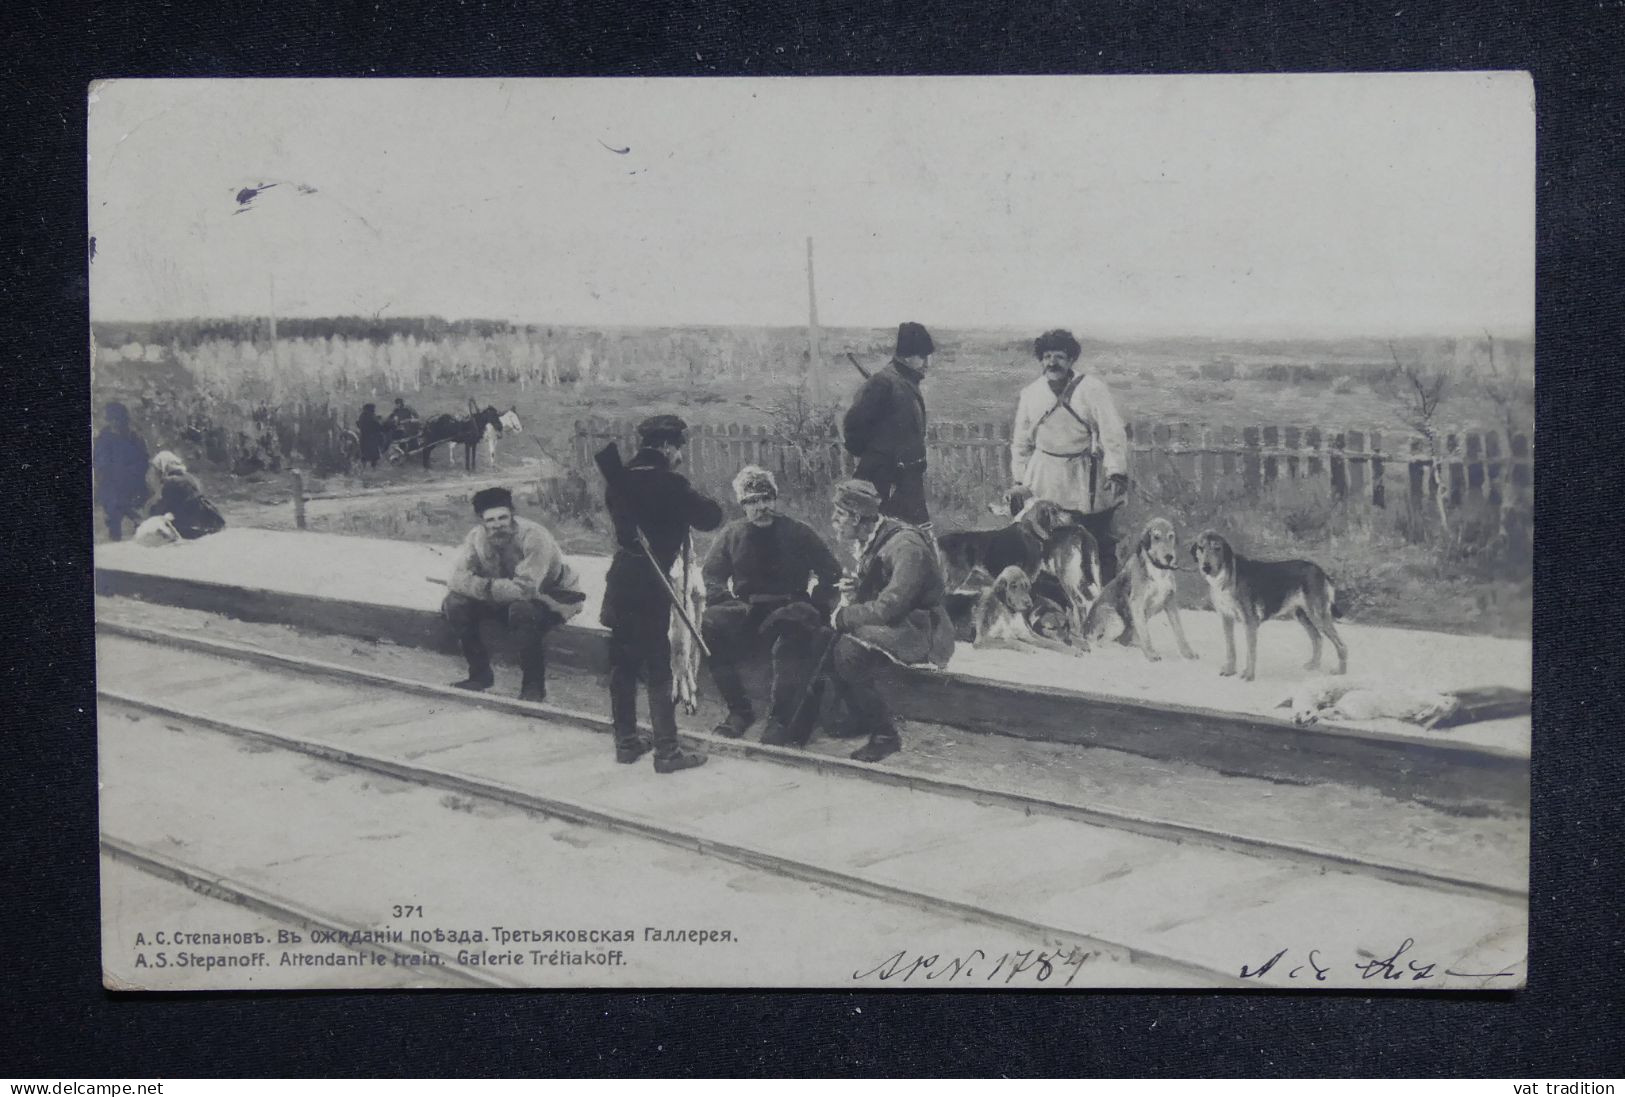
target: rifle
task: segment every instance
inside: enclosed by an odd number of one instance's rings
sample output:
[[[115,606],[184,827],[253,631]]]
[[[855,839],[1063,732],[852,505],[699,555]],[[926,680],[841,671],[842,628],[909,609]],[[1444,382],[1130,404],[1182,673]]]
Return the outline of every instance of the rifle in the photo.
[[[672,609],[676,612],[691,634],[698,648],[708,659],[712,654],[704,641],[698,628],[684,608],[666,573],[661,569],[652,551],[651,545],[640,527],[634,526],[638,541],[667,594]]]
[[[846,355],[852,364],[863,377],[867,380],[873,375],[860,363],[852,352],[846,352]]]
[[[667,594],[670,608],[676,612],[690,633],[699,649],[708,659],[711,653],[702,636],[700,630],[684,608],[668,577],[655,558],[649,541],[641,527],[634,523],[634,531],[640,546],[660,581],[662,588]],[[625,470],[616,443],[611,442],[594,456],[594,461],[607,482],[614,483]]]

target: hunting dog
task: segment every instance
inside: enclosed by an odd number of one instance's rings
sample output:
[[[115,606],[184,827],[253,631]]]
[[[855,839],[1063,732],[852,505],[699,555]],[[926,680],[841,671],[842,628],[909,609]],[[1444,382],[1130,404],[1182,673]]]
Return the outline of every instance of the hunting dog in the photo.
[[[1104,637],[1114,618],[1123,624],[1126,635],[1130,632],[1147,659],[1155,662],[1161,658],[1150,640],[1149,622],[1156,613],[1165,613],[1171,623],[1181,655],[1187,659],[1198,658],[1186,640],[1177,606],[1175,573],[1178,569],[1178,542],[1176,530],[1166,518],[1153,518],[1148,522],[1137,543],[1133,554],[1091,607],[1081,629],[1082,639],[1088,644]]]
[[[1027,504],[1009,525],[995,530],[954,531],[941,534],[937,539],[949,591],[962,588],[979,567],[989,576],[1000,576],[1008,567],[1018,567],[1032,583],[1037,580],[1041,572],[1048,572],[1058,583],[1077,632],[1081,634],[1082,619],[1100,584],[1100,555],[1095,539],[1087,530],[1069,520],[1063,508],[1046,501],[1035,500]]]
[[[1347,672],[1347,648],[1336,630],[1334,619],[1342,616],[1331,581],[1321,567],[1307,560],[1257,561],[1238,555],[1226,539],[1213,530],[1204,531],[1191,545],[1190,552],[1207,584],[1213,608],[1221,615],[1226,645],[1226,661],[1220,673],[1227,676],[1236,674],[1235,626],[1239,622],[1246,632],[1247,662],[1241,677],[1249,682],[1255,679],[1257,636],[1262,621],[1295,616],[1309,634],[1313,651],[1304,669],[1318,670],[1322,651],[1322,634],[1331,641],[1338,654],[1338,675]]]
[[[1084,652],[1062,642],[1039,635],[1033,629],[1028,619],[1034,608],[1030,579],[1020,566],[1013,565],[1004,569],[982,595],[976,609],[974,646],[979,649],[995,648],[1020,651],[1037,649],[1061,652],[1081,656]]]

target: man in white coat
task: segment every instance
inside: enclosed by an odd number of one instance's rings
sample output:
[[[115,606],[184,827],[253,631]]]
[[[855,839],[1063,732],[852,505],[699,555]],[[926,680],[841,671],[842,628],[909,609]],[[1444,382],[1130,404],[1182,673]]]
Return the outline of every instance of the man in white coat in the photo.
[[[1125,426],[1106,385],[1097,377],[1074,371],[1081,347],[1070,331],[1055,329],[1036,338],[1033,350],[1042,367],[1042,376],[1024,388],[1019,396],[1011,444],[1011,469],[1015,492],[1089,514],[1108,510],[1123,500],[1127,490],[1128,444]],[[1115,546],[1095,532],[1101,543],[1103,571],[1115,573]]]

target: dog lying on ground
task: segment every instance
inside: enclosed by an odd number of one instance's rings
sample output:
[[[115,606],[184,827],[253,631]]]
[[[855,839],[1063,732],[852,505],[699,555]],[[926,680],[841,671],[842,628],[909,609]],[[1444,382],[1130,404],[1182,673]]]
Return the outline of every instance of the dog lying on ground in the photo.
[[[1019,566],[1013,565],[1004,569],[994,580],[992,586],[983,592],[976,609],[974,646],[979,649],[1031,650],[1036,649],[1061,652],[1082,656],[1083,649],[1070,647],[1065,643],[1036,634],[1027,617],[1034,609],[1030,579]]]
[[[963,588],[976,568],[981,568],[990,576],[998,576],[1011,566],[1019,567],[1031,583],[1043,571],[1049,572],[1058,582],[1079,634],[1083,616],[1100,587],[1100,553],[1094,538],[1086,529],[1069,521],[1061,507],[1047,501],[1033,500],[1006,526],[1001,529],[945,532],[936,539],[944,564],[947,587],[951,590]]]
[[[1149,521],[1136,544],[1134,552],[1092,606],[1083,623],[1081,637],[1084,643],[1096,642],[1104,637],[1114,619],[1132,632],[1135,641],[1148,660],[1156,661],[1161,659],[1151,640],[1149,626],[1151,618],[1160,612],[1166,614],[1172,626],[1180,654],[1187,659],[1198,658],[1186,640],[1177,606],[1175,573],[1178,569],[1177,532],[1166,518],[1154,518]]]
[[[1323,719],[1339,720],[1400,719],[1430,729],[1456,715],[1461,706],[1460,699],[1452,693],[1387,685],[1313,682],[1304,685],[1277,707],[1291,709],[1293,722],[1300,727],[1312,725]]]
[[[1255,679],[1257,636],[1262,621],[1295,616],[1311,637],[1312,654],[1304,669],[1318,670],[1322,651],[1322,634],[1331,641],[1338,654],[1337,674],[1347,673],[1347,649],[1333,622],[1342,613],[1335,601],[1335,589],[1322,567],[1305,560],[1255,561],[1236,554],[1227,540],[1213,530],[1204,531],[1191,545],[1191,554],[1208,585],[1212,607],[1221,615],[1226,645],[1226,661],[1219,674],[1227,676],[1236,674],[1235,626],[1239,623],[1245,631],[1247,655],[1243,680]]]
[[[141,522],[134,533],[134,541],[138,544],[149,547],[155,547],[177,543],[183,539],[174,524],[173,514],[166,513],[149,517]]]

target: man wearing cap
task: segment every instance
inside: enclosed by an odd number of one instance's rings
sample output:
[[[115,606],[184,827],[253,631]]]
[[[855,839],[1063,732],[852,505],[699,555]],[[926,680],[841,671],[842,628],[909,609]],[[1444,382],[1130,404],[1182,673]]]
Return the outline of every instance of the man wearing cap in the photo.
[[[761,643],[760,628],[767,615],[793,602],[811,603],[826,619],[837,598],[841,567],[829,547],[811,527],[777,511],[778,488],[770,471],[753,465],[742,468],[733,481],[733,491],[746,516],[727,525],[713,543],[702,570],[708,598],[702,633],[710,652],[710,673],[730,712],[715,732],[732,739],[742,736],[756,718],[737,664]],[[783,644],[775,642],[772,648],[774,674],[770,697],[771,719],[763,734],[763,742],[781,742],[801,696],[797,686],[785,672]]]
[[[867,481],[851,479],[835,485],[832,525],[838,539],[850,543],[858,560],[854,579],[842,581],[843,598],[833,617],[833,644],[827,629],[819,643],[829,646],[829,676],[857,728],[869,735],[869,741],[850,756],[857,761],[876,762],[901,748],[899,733],[877,682],[888,661],[945,668],[954,651],[954,627],[945,606],[945,585],[937,552],[924,532],[902,521],[881,515],[881,494]],[[779,613],[796,613],[796,606]]]
[[[916,322],[900,324],[893,361],[864,381],[843,420],[844,446],[857,460],[854,476],[875,485],[882,501],[881,513],[930,530],[930,522],[925,493],[926,445],[926,409],[920,385],[929,368],[935,345],[926,329]]]
[[[1038,336],[1033,346],[1043,374],[1020,392],[1011,441],[1011,468],[1015,491],[1091,515],[1121,502],[1127,490],[1128,443],[1124,424],[1106,384],[1098,377],[1074,371],[1081,347],[1070,331],[1055,329]],[[1096,533],[1101,545],[1103,581],[1116,572],[1115,542]]]
[[[540,702],[546,698],[544,637],[549,630],[581,613],[583,598],[578,579],[553,536],[541,524],[515,515],[510,491],[494,486],[474,493],[473,508],[480,521],[457,550],[442,610],[458,638],[468,665],[468,676],[454,686],[477,691],[488,689],[494,681],[489,653],[480,635],[480,621],[490,618],[505,621],[518,640],[522,673],[521,700]]]
[[[680,417],[668,414],[649,417],[638,426],[639,450],[625,465],[613,441],[594,457],[606,481],[606,504],[615,529],[616,551],[609,568],[600,620],[609,629],[610,695],[617,762],[634,763],[650,747],[637,736],[636,691],[640,671],[646,676],[656,772],[669,773],[704,764],[704,754],[683,752],[678,745],[669,633],[672,610],[671,594],[664,581],[692,530],[711,531],[722,524],[722,509],[716,501],[693,488],[679,472],[688,428]]]
[[[104,511],[109,539],[121,541],[124,521],[128,519],[138,525],[142,519],[140,508],[150,495],[146,479],[148,455],[143,438],[132,429],[127,407],[122,402],[111,402],[104,408],[105,424],[93,444],[93,462],[96,497]]]

